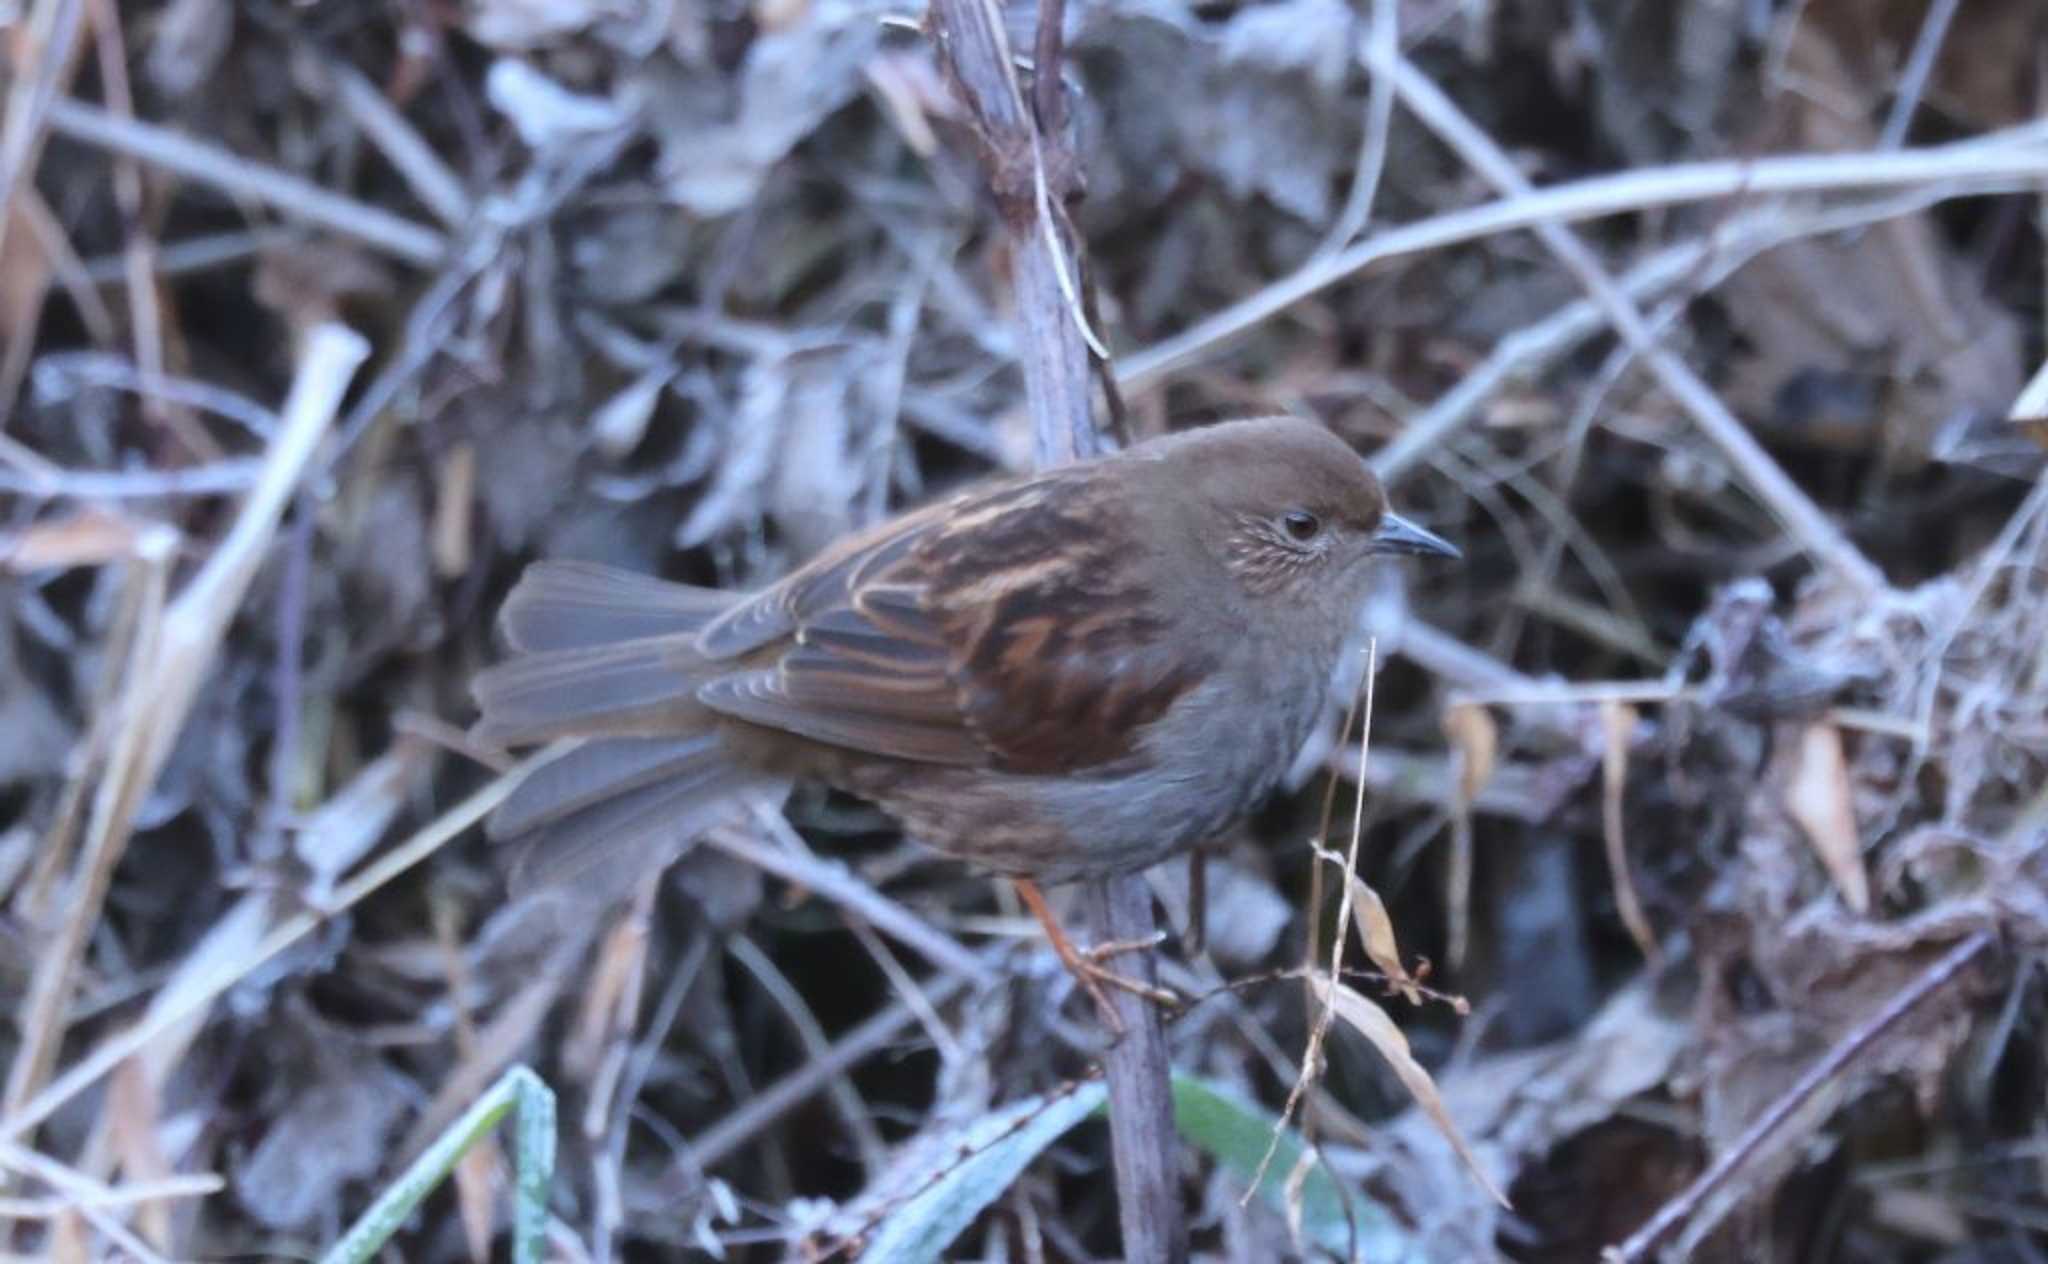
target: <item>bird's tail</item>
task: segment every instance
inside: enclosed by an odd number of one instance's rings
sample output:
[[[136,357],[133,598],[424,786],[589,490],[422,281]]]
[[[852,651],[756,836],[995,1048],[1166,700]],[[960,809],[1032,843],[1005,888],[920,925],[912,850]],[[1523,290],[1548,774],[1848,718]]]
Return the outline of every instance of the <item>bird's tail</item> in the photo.
[[[695,692],[713,670],[694,649],[695,633],[738,598],[733,594],[681,585],[589,563],[543,562],[530,567],[507,599],[499,623],[513,657],[480,673],[472,686],[481,714],[474,731],[478,738],[514,747],[578,736],[585,742],[530,774],[486,822],[488,836],[513,844],[513,885],[526,888],[589,880],[600,863],[623,883],[660,866],[752,793],[773,792],[778,783],[735,762]]]

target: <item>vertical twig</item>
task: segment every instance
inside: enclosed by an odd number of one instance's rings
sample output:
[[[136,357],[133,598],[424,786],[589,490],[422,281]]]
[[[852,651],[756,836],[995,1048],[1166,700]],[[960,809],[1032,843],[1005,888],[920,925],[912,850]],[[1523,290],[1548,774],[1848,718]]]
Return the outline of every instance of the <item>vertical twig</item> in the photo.
[[[1065,144],[1059,61],[1063,4],[1042,0],[1034,49],[1036,121],[1016,78],[999,11],[991,0],[937,0],[929,20],[944,69],[969,118],[1016,261],[1016,305],[1022,330],[1022,366],[1041,466],[1090,457],[1106,447],[1091,418],[1089,333],[1081,306],[1078,257],[1063,206],[1077,187],[1076,160]],[[1166,1039],[1160,1015],[1150,1001],[1119,990],[1111,997],[1126,1032],[1105,1058],[1124,1258],[1145,1263],[1186,1259],[1185,1219],[1177,1190],[1178,1164]],[[1092,934],[1099,942],[1149,940],[1157,930],[1149,890],[1140,874],[1090,883],[1083,891]],[[1156,983],[1157,963],[1148,949],[1129,959],[1127,970],[1143,982]]]

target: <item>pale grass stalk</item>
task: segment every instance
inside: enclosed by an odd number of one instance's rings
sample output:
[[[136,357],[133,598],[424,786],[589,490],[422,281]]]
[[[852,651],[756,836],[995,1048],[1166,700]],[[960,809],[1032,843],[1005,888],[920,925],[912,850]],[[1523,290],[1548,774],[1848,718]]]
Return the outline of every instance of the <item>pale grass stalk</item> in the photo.
[[[119,711],[121,722],[91,808],[63,922],[39,958],[31,985],[22,1045],[10,1069],[4,1102],[11,1117],[43,1084],[62,1036],[77,966],[131,832],[135,813],[160,773],[214,659],[229,622],[264,555],[288,501],[331,422],[348,381],[369,350],[366,341],[343,326],[327,324],[310,332],[279,432],[266,457],[262,475],[225,538],[165,612],[154,636],[137,638]]]
[[[131,785],[147,736],[145,689],[159,657],[171,547],[166,535],[154,534],[138,549],[137,572],[130,589],[136,617],[126,653],[122,692],[109,701],[92,728],[77,776],[71,781],[45,842],[48,865],[40,865],[32,883],[31,912],[56,921],[43,923],[52,937],[36,962],[18,1022],[22,1040],[9,1067],[3,1104],[11,1111],[42,1085],[61,1044],[77,961],[97,920],[98,909],[126,841],[125,828],[141,796]],[[72,878],[67,886],[57,866],[69,853],[71,830],[81,812],[89,813],[85,837],[78,849]],[[104,738],[108,755],[95,793],[87,797],[92,758]]]
[[[76,1197],[0,1198],[0,1217],[18,1220],[46,1220],[73,1213],[85,1206],[118,1209],[155,1201],[210,1196],[226,1188],[226,1182],[216,1174],[176,1176],[156,1181],[130,1183],[106,1189],[104,1193],[81,1192]]]
[[[1394,105],[1394,92],[1391,82],[1381,74],[1371,76],[1366,114],[1352,180],[1344,206],[1314,254],[1324,258],[1350,244],[1369,222],[1383,173]],[[1366,40],[1371,47],[1366,58],[1390,59],[1399,52],[1399,0],[1374,0]]]
[[[415,265],[433,267],[443,263],[449,242],[442,233],[379,208],[335,193],[310,182],[165,127],[119,116],[80,101],[61,98],[51,101],[47,113],[48,129],[73,140],[134,157],[159,169],[274,207],[279,213],[368,246]]]
[[[1320,989],[1321,1008],[1317,1012],[1295,1081],[1284,1104],[1257,1169],[1239,1203],[1245,1205],[1262,1184],[1287,1127],[1306,1092],[1320,1075],[1323,1046],[1336,1015],[1332,987]],[[1356,876],[1361,841],[1377,663],[1377,638],[1368,639],[1359,761],[1354,800],[1354,814],[1345,861],[1347,877]],[[1338,919],[1329,948],[1329,978],[1334,982],[1342,978],[1342,963],[1354,913],[1356,885],[1346,880],[1340,897]],[[1313,987],[1315,962],[1312,955],[1305,971]]]
[[[1639,308],[1622,291],[1588,246],[1567,226],[1554,220],[1532,225],[1543,244],[1571,271],[1667,392],[1690,415],[1696,427],[1717,448],[1752,494],[1800,540],[1807,552],[1868,595],[1880,594],[1888,587],[1882,573],[1787,474],[1703,380],[1659,340]],[[1392,75],[1402,101],[1469,164],[1508,198],[1532,198],[1540,196],[1498,144],[1472,121],[1419,69],[1403,59],[1378,69]],[[2048,153],[2033,155],[2048,175]],[[1878,162],[1882,155],[1864,155],[1866,162]]]
[[[463,180],[453,171],[376,85],[347,63],[338,60],[324,68],[332,75],[335,96],[354,124],[403,177],[417,198],[450,228],[459,229],[471,219],[475,209]]]
[[[155,272],[156,247],[146,206],[141,169],[132,158],[116,155],[112,163],[114,201],[127,228],[123,245],[124,276],[136,363],[145,375],[161,375],[165,366],[165,331]],[[133,118],[133,96],[127,73],[127,55],[117,5],[110,0],[90,0],[103,96],[116,116]],[[146,398],[143,409],[146,420],[171,429],[191,454],[205,460],[219,459],[223,452],[190,411],[175,404]]]
[[[4,125],[0,123],[0,246],[4,244],[16,187],[29,184],[45,138],[45,119],[61,80],[70,73],[78,33],[83,21],[81,0],[37,0],[25,23],[17,28],[12,50],[23,59],[12,79],[7,95]]]
[[[1384,261],[1549,223],[1564,223],[1712,199],[1908,188],[1926,185],[1947,185],[1951,196],[2021,187],[2048,176],[2048,120],[2036,120],[1965,142],[1885,154],[1815,154],[1670,165],[1590,178],[1466,208],[1386,230],[1326,258],[1317,259],[1186,330],[1121,360],[1117,380],[1127,390],[1138,390],[1210,353],[1285,309]]]
[[[32,1098],[0,1118],[0,1142],[16,1141],[99,1081],[114,1068],[210,1005],[217,997],[302,940],[330,918],[347,911],[430,856],[500,805],[532,769],[564,752],[566,744],[559,743],[534,754],[489,783],[337,887],[332,903],[324,909],[300,911],[285,919],[239,958],[223,961],[208,976],[191,978],[176,996],[159,995],[139,1022],[106,1039]]]
[[[0,1167],[28,1175],[47,1184],[66,1200],[65,1212],[75,1212],[141,1264],[171,1264],[168,1260],[145,1242],[109,1211],[122,1203],[116,1190],[43,1154],[21,1146],[0,1144]]]

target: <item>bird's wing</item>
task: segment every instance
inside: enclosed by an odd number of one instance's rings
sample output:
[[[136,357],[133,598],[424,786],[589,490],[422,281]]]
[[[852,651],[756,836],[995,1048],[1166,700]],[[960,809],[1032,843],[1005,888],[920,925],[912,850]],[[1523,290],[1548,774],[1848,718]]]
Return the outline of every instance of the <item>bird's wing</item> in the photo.
[[[1124,509],[1078,475],[1059,473],[953,499],[847,543],[707,626],[698,644],[712,658],[747,658],[747,666],[705,683],[697,697],[714,711],[839,746],[916,761],[1026,773],[1086,772],[1133,756],[1142,729],[1214,668],[1204,647],[1167,648],[1168,623],[1134,565]]]

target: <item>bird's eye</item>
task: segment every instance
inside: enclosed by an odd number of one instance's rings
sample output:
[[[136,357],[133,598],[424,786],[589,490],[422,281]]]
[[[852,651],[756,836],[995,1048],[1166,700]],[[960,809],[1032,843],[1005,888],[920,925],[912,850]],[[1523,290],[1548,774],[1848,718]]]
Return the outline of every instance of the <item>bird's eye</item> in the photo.
[[[1321,530],[1320,520],[1313,514],[1307,511],[1298,509],[1289,511],[1281,516],[1281,525],[1289,536],[1299,542],[1306,542],[1315,538]]]

